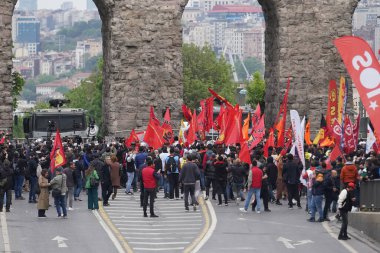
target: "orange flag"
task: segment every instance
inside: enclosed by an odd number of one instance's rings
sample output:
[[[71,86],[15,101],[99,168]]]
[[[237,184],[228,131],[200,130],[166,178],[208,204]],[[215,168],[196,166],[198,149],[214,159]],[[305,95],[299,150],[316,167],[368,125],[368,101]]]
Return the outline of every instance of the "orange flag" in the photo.
[[[268,157],[269,153],[268,149],[270,148],[268,147],[274,147],[274,132],[273,128],[271,128],[269,134],[268,138],[264,146],[264,157]]]
[[[62,143],[60,133],[58,128],[57,127],[56,135],[54,141],[53,149],[52,150],[50,154],[50,160],[51,158],[50,167],[52,174],[56,168],[61,166],[65,165],[67,161],[66,158]]]
[[[289,92],[290,82],[290,78],[288,78],[287,88],[278,114],[275,122],[277,122],[276,126],[275,124],[275,128],[278,132],[277,145],[277,147],[283,147],[285,143],[285,129],[287,113],[288,94]]]
[[[307,145],[312,145],[313,143],[311,142],[310,135],[310,121],[308,121],[305,127],[305,141]]]
[[[242,137],[244,141],[247,141],[249,138],[248,132],[249,132],[250,115],[250,114],[249,112],[247,116],[247,117],[244,121],[242,131]]]

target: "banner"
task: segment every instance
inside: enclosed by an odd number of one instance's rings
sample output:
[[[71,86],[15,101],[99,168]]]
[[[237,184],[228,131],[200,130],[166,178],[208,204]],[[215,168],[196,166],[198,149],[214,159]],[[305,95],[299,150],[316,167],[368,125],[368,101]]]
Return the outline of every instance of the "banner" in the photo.
[[[327,124],[328,128],[331,128],[332,127],[334,123],[334,119],[337,118],[338,114],[337,115],[338,107],[338,102],[337,89],[337,85],[335,80],[330,80],[329,87],[328,105],[326,117]]]
[[[248,113],[247,117],[244,121],[242,129],[242,138],[245,142],[246,141],[249,139],[249,129],[250,117],[250,113]]]
[[[213,129],[213,121],[214,103],[214,97],[209,97],[211,98],[206,99],[205,117],[205,121],[206,121],[205,125],[205,129],[203,129],[207,132],[209,132],[212,127]]]
[[[149,146],[154,148],[155,149],[162,147],[165,141],[163,137],[164,135],[164,131],[160,124],[159,120],[155,116],[153,107],[151,105],[150,112],[150,119],[145,133],[144,140]]]
[[[374,144],[376,143],[376,138],[369,124],[367,128],[368,129],[367,132],[366,150],[366,154],[370,153]]]
[[[344,77],[341,77],[340,80],[339,92],[338,97],[338,103],[337,118],[339,123],[342,124],[343,120],[344,101],[345,97],[345,92],[346,88],[345,79]]]
[[[50,154],[50,161],[51,159],[50,166],[51,172],[53,173],[56,168],[62,166],[64,166],[66,163],[67,162],[64,150],[62,144],[60,133],[58,128],[57,127],[56,134],[54,141],[54,144]]]
[[[311,142],[310,135],[310,121],[308,120],[306,125],[305,128],[305,141],[307,145],[312,145],[313,143]]]
[[[134,129],[133,128],[128,138],[124,140],[126,141],[124,143],[126,147],[131,147],[131,145],[133,142],[138,143],[139,141],[139,139]]]
[[[253,114],[252,115],[252,120],[251,118],[252,123],[252,127],[251,134],[253,133],[254,129],[258,124],[260,120],[261,116],[261,109],[260,104],[258,104]]]
[[[293,132],[294,133],[296,149],[297,149],[298,155],[302,163],[304,168],[305,168],[306,164],[305,166],[304,146],[304,142],[303,138],[304,135],[302,130],[302,126],[300,120],[300,118],[298,112],[294,110],[290,110],[290,114]]]
[[[250,165],[251,163],[250,153],[248,147],[247,143],[246,141],[242,141],[240,144],[241,149],[240,150],[239,154],[239,158],[241,161],[246,163]]]
[[[183,115],[184,117],[187,122],[191,122],[190,121],[192,117],[192,114],[190,109],[185,105],[182,105],[182,109]]]
[[[198,125],[196,111],[194,108],[194,111],[192,115],[192,118],[190,122],[190,126],[188,130],[187,137],[187,141],[189,145],[193,144],[197,139],[197,135],[196,134]]]
[[[353,128],[352,123],[348,115],[345,117],[344,128],[344,152],[347,154],[349,154],[355,150],[355,143],[353,133]]]
[[[378,139],[380,139],[380,119],[379,115],[380,95],[380,66],[376,56],[374,54],[367,42],[360,38],[352,36],[345,36],[335,40],[334,42],[337,48],[356,87],[365,108],[373,125]]]
[[[174,136],[172,128],[170,121],[171,121],[170,114],[170,110],[171,109],[167,108],[164,117],[164,122],[162,126],[163,130],[163,137],[166,143],[172,144],[174,141]]]
[[[238,103],[234,108],[229,110],[228,117],[227,125],[225,133],[225,138],[224,143],[227,145],[235,145],[236,143],[240,143],[242,139],[242,112],[240,109]]]
[[[274,130],[272,127],[269,131],[269,135],[264,146],[263,151],[264,149],[264,154],[263,154],[266,159],[269,155],[269,147],[274,147],[275,143],[274,143],[275,141],[274,134]]]

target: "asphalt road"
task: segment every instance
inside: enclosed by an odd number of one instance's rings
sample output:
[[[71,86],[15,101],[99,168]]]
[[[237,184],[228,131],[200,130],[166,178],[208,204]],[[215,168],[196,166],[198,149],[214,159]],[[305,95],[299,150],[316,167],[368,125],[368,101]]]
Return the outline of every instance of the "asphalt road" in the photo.
[[[47,212],[48,219],[41,219],[37,218],[37,213],[36,204],[30,204],[25,200],[13,200],[13,204],[10,213],[2,213],[1,216],[5,214],[10,241],[10,246],[11,252],[33,253],[68,252],[72,253],[77,252],[106,252],[114,253],[118,252],[106,233],[92,212],[87,209],[87,200],[85,194],[82,194],[83,202],[74,202],[74,211],[68,211],[68,219],[58,218],[51,198],[50,201],[51,207]],[[0,236],[0,252],[6,252],[4,246],[4,236]]]
[[[319,223],[311,223],[305,220],[310,216],[304,211],[305,203],[305,199],[302,200],[303,209],[299,209],[295,206],[294,210],[289,210],[284,200],[282,206],[278,206],[273,204],[269,206],[272,212],[262,212],[259,214],[250,210],[246,213],[239,212],[239,207],[244,206],[242,201],[238,207],[235,203],[230,203],[229,207],[221,206],[216,206],[217,202],[211,199],[217,218],[217,223],[216,228],[212,236],[199,252],[203,253],[242,252],[303,252],[316,253],[323,252],[346,253],[364,252],[369,253],[376,252],[380,252],[378,245],[372,245],[359,234],[349,228],[349,233],[352,239],[343,243],[337,240],[337,234],[340,228],[340,224],[335,221]],[[329,230],[332,234],[328,233]]]

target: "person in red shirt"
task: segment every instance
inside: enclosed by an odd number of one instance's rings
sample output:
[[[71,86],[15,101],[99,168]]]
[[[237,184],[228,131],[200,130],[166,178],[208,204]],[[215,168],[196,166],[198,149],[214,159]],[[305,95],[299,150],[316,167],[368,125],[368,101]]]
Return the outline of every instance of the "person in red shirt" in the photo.
[[[153,166],[153,160],[150,156],[146,158],[146,163],[147,167],[143,168],[143,169],[141,173],[142,177],[142,181],[144,188],[144,198],[143,205],[144,217],[148,217],[147,212],[147,207],[148,199],[149,197],[150,207],[150,217],[154,218],[158,217],[154,212],[154,204],[155,192],[157,185],[156,181],[160,178],[159,177],[160,170],[156,172]]]
[[[256,212],[260,214],[260,209],[261,205],[260,196],[262,184],[263,172],[257,166],[257,161],[253,159],[252,163],[252,167],[249,173],[248,180],[248,185],[249,189],[244,208],[240,208],[240,211],[245,212],[247,212],[248,207],[250,203],[252,196],[255,195],[255,198],[257,202],[256,208]]]

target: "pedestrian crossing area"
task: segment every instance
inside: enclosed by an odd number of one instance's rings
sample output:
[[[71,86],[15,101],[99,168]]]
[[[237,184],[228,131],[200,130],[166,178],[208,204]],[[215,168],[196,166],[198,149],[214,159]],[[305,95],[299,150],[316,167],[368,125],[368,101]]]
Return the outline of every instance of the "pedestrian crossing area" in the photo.
[[[143,217],[143,211],[140,205],[140,193],[135,193],[134,195],[118,194],[115,200],[110,201],[110,206],[103,207],[110,220],[127,242],[134,252],[183,252],[191,245],[194,240],[200,236],[205,225],[205,218],[199,205],[195,212],[191,206],[189,211],[185,211],[184,203],[184,199],[174,200],[165,199],[163,193],[159,192],[155,201],[155,214],[159,216],[158,218]],[[149,205],[148,207],[148,217],[149,215]]]

